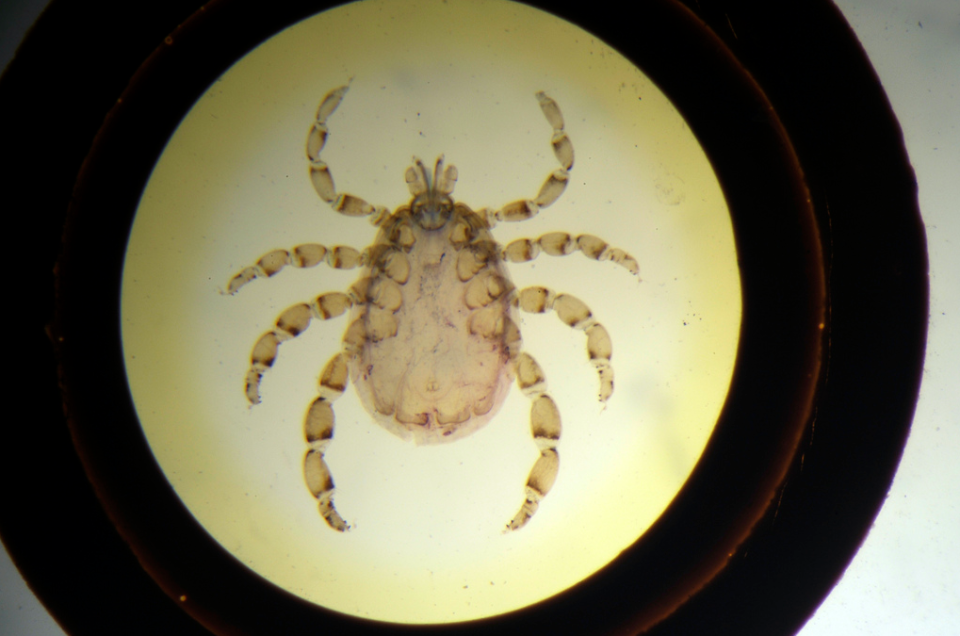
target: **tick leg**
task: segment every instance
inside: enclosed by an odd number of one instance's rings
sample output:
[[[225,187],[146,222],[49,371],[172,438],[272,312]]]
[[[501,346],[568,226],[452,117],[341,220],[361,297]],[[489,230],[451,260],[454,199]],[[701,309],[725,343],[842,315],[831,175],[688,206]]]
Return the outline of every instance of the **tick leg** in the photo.
[[[638,263],[631,255],[620,249],[611,246],[596,236],[585,234],[574,237],[561,231],[545,234],[534,240],[524,238],[509,243],[502,251],[501,255],[504,260],[517,263],[530,261],[536,258],[542,251],[551,256],[564,256],[580,250],[585,256],[598,261],[611,261],[623,267],[635,276],[639,274]]]
[[[343,246],[336,246],[329,248],[319,244],[304,244],[295,247],[293,250],[279,249],[269,252],[261,257],[256,264],[245,268],[233,277],[228,284],[226,293],[233,295],[243,286],[255,279],[272,277],[288,265],[300,268],[311,268],[323,262],[335,269],[352,269],[363,263],[363,254],[354,248]]]
[[[541,91],[536,96],[546,119],[553,128],[551,144],[561,168],[548,175],[535,199],[523,199],[512,202],[493,213],[491,221],[503,221],[512,222],[526,220],[536,215],[540,210],[553,204],[563,193],[569,179],[569,172],[573,167],[574,153],[572,144],[564,130],[564,122],[560,109],[554,100]]]
[[[340,292],[332,292],[320,296],[311,302],[298,304],[287,309],[278,317],[275,327],[260,337],[254,346],[251,356],[251,365],[247,374],[245,391],[248,401],[252,404],[260,403],[259,387],[262,376],[275,362],[279,345],[283,342],[297,336],[307,329],[312,318],[327,320],[341,315],[357,302],[356,298]]]
[[[304,457],[304,475],[307,487],[318,502],[320,512],[326,522],[332,529],[343,532],[351,528],[335,509],[332,499],[334,494],[334,482],[324,456],[326,449],[333,437],[335,420],[332,404],[346,390],[348,374],[347,356],[343,353],[338,353],[328,362],[320,377],[320,396],[310,406],[305,417],[304,432],[309,448]]]
[[[586,304],[574,297],[567,294],[557,294],[552,290],[542,287],[529,287],[520,291],[516,299],[521,310],[531,313],[545,313],[553,309],[562,321],[572,328],[584,331],[587,336],[587,351],[589,358],[597,370],[600,380],[599,401],[606,402],[612,394],[614,373],[610,362],[612,354],[612,344],[607,330],[593,318],[592,313]]]
[[[310,178],[318,195],[336,211],[348,216],[373,216],[374,225],[378,224],[388,216],[389,212],[385,207],[375,206],[356,196],[344,193],[337,193],[333,178],[327,165],[319,156],[325,145],[329,132],[326,121],[333,114],[348,91],[349,86],[342,86],[328,93],[322,101],[317,112],[316,119],[309,132],[306,147],[306,152],[309,163]]]
[[[540,452],[540,456],[535,463],[529,475],[525,488],[525,500],[515,517],[507,526],[506,531],[516,530],[524,526],[536,512],[542,499],[551,489],[557,476],[559,467],[559,457],[557,447],[561,432],[561,418],[555,402],[546,393],[546,384],[542,370],[533,358],[524,352],[517,357],[515,364],[518,385],[523,393],[531,400],[531,432]]]

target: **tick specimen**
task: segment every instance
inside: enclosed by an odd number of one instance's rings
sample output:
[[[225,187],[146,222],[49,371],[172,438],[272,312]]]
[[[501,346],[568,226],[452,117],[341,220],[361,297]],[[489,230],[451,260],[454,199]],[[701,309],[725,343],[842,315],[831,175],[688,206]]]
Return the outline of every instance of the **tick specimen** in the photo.
[[[438,158],[432,172],[416,157],[404,176],[413,199],[393,212],[350,194],[337,192],[330,169],[320,156],[328,136],[328,122],[348,91],[347,85],[329,92],[321,103],[305,144],[310,178],[320,198],[346,217],[369,217],[378,230],[374,243],[362,251],[343,246],[328,247],[313,243],[271,251],[233,277],[226,290],[232,294],[256,278],[272,277],[288,265],[306,269],[322,262],[336,269],[364,268],[360,279],[345,292],[330,292],[282,311],[274,326],[255,343],[246,380],[246,396],[251,404],[259,403],[262,376],[275,362],[280,344],[301,334],[313,319],[329,320],[351,311],[341,350],[326,364],[319,378],[319,395],[307,410],[303,429],[309,446],[304,459],[305,480],[328,526],[340,532],[350,528],[334,506],[334,482],[323,454],[334,436],[334,404],[352,380],[365,407],[380,425],[400,437],[422,445],[452,441],[474,433],[497,413],[514,379],[531,402],[530,424],[533,439],[540,452],[526,482],[525,499],[506,529],[515,530],[529,522],[558,474],[561,418],[554,400],[547,394],[544,373],[535,360],[522,350],[516,312],[544,313],[553,310],[568,326],[585,332],[588,356],[600,378],[599,401],[606,402],[613,392],[612,347],[609,335],[583,301],[544,287],[514,288],[505,264],[532,261],[542,252],[557,257],[579,251],[591,259],[615,262],[637,276],[639,266],[632,256],[594,236],[554,232],[500,246],[490,232],[497,222],[522,222],[557,201],[566,188],[574,155],[558,105],[542,91],[535,94],[552,132],[551,144],[560,168],[548,176],[535,198],[517,200],[499,209],[474,211],[452,197],[458,171]]]

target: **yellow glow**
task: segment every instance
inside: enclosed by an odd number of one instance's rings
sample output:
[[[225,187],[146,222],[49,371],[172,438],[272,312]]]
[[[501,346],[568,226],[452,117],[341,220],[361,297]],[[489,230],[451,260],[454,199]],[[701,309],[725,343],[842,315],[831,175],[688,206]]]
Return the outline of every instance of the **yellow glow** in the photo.
[[[175,490],[198,520],[235,557],[272,582],[310,601],[341,612],[382,620],[422,623],[460,621],[517,609],[562,591],[607,564],[644,532],[676,494],[703,449],[726,395],[741,321],[738,273],[728,210],[709,164],[682,119],[656,87],[620,55],[578,28],[532,8],[501,1],[369,1],[340,7],[297,24],[258,47],[213,84],[182,123],[161,158],[141,201],[128,250],[122,299],[124,348],[130,382],[149,445]],[[364,248],[375,234],[366,220],[340,217],[318,198],[309,181],[303,146],[322,96],[353,78],[349,94],[330,121],[331,136],[324,153],[339,189],[393,208],[409,199],[403,176],[413,154],[430,163],[441,153],[460,170],[454,197],[477,209],[533,196],[556,164],[535,92],[544,89],[561,107],[577,155],[569,187],[561,199],[534,219],[494,229],[500,243],[553,231],[595,234],[638,258],[642,282],[610,263],[546,256],[509,268],[517,286],[544,285],[583,299],[612,336],[616,389],[605,410],[596,400],[597,376],[586,358],[585,338],[552,315],[522,317],[525,348],[540,362],[564,420],[559,479],[528,527],[503,535],[502,530],[522,502],[523,484],[537,454],[529,432],[529,403],[516,389],[488,427],[454,444],[417,448],[375,425],[351,389],[335,404],[337,427],[327,458],[337,484],[336,506],[355,528],[341,535],[327,528],[302,480],[303,420],[323,365],[338,349],[346,321],[314,322],[308,332],[281,346],[278,361],[263,379],[263,403],[250,409],[242,391],[251,348],[283,309],[328,291],[345,291],[359,272],[289,268],[270,280],[256,280],[234,296],[220,294],[230,277],[268,251],[309,242]]]

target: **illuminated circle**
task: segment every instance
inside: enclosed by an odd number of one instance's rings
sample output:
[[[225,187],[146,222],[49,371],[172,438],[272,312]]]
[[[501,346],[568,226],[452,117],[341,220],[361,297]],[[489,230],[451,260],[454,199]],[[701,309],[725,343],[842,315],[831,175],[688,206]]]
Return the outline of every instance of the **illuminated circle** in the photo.
[[[724,403],[733,368],[740,323],[739,274],[729,211],[711,165],[686,122],[655,84],[620,54],[587,32],[537,9],[511,3],[367,1],[336,8],[293,25],[251,51],[211,84],[173,133],[144,190],[130,236],[123,275],[122,326],[125,362],[137,413],[153,455],[184,505],[221,546],[262,577],[303,599],[346,614],[386,621],[430,623],[465,621],[516,610],[559,593],[602,568],[638,539],[672,501],[700,456]],[[570,185],[558,202],[527,222],[498,224],[492,233],[502,244],[552,231],[594,234],[638,257],[642,282],[611,263],[594,263],[578,254],[507,266],[516,286],[542,285],[584,300],[612,336],[616,389],[605,409],[597,400],[597,375],[587,359],[584,337],[552,316],[521,315],[524,346],[542,366],[563,421],[559,478],[531,523],[516,533],[501,532],[522,501],[524,481],[538,454],[529,430],[530,403],[515,387],[495,420],[466,439],[439,446],[416,446],[387,433],[364,411],[352,387],[334,405],[338,425],[326,456],[336,483],[335,506],[355,527],[343,535],[330,531],[303,482],[303,416],[317,392],[318,373],[339,347],[347,320],[315,321],[306,333],[281,346],[278,360],[261,384],[262,403],[251,408],[242,390],[253,344],[284,309],[330,291],[347,291],[360,270],[287,269],[271,279],[254,281],[232,297],[221,293],[231,276],[271,250],[312,242],[365,248],[376,232],[366,220],[338,215],[318,197],[309,180],[304,145],[318,105],[327,91],[350,81],[350,91],[329,122],[330,136],[323,153],[339,189],[392,209],[410,201],[403,175],[413,154],[431,163],[440,153],[460,170],[454,197],[477,210],[533,195],[556,165],[550,135],[534,94],[543,89],[560,104],[576,154]]]

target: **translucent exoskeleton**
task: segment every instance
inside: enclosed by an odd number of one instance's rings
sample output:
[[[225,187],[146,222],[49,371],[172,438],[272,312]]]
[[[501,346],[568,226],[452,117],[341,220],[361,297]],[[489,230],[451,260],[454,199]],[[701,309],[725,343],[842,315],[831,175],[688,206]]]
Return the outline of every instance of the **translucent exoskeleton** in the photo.
[[[337,212],[350,217],[368,217],[379,230],[372,245],[362,250],[311,243],[269,252],[230,280],[227,291],[232,295],[254,279],[274,276],[288,265],[306,269],[322,262],[336,269],[364,268],[358,281],[345,292],[332,291],[286,309],[254,345],[245,390],[250,404],[258,404],[261,379],[276,359],[280,344],[301,334],[314,319],[328,320],[350,313],[341,349],[324,367],[319,377],[319,394],[306,411],[304,433],[308,447],[304,459],[305,481],[329,527],[342,532],[351,528],[334,506],[334,481],[323,455],[334,437],[334,403],[352,381],[364,405],[377,422],[392,433],[419,444],[449,442],[471,434],[495,416],[514,380],[531,403],[530,431],[540,453],[529,474],[518,511],[506,529],[517,530],[530,520],[558,476],[561,416],[548,392],[544,374],[535,359],[522,350],[516,312],[544,313],[553,310],[562,322],[585,333],[587,356],[599,375],[599,401],[606,402],[613,393],[612,346],[608,333],[581,299],[543,287],[514,288],[505,264],[531,261],[541,253],[559,257],[578,251],[596,261],[612,261],[636,276],[640,268],[632,256],[595,236],[554,232],[500,246],[490,233],[496,223],[525,221],[558,200],[566,188],[575,155],[558,105],[542,91],[535,96],[552,131],[550,142],[560,167],[547,176],[535,198],[513,201],[498,209],[473,210],[451,196],[459,173],[440,156],[431,171],[416,157],[404,176],[413,199],[393,212],[351,194],[337,192],[330,169],[320,156],[328,136],[328,121],[347,93],[348,85],[329,92],[321,102],[307,138],[306,151],[310,178],[318,195]]]

